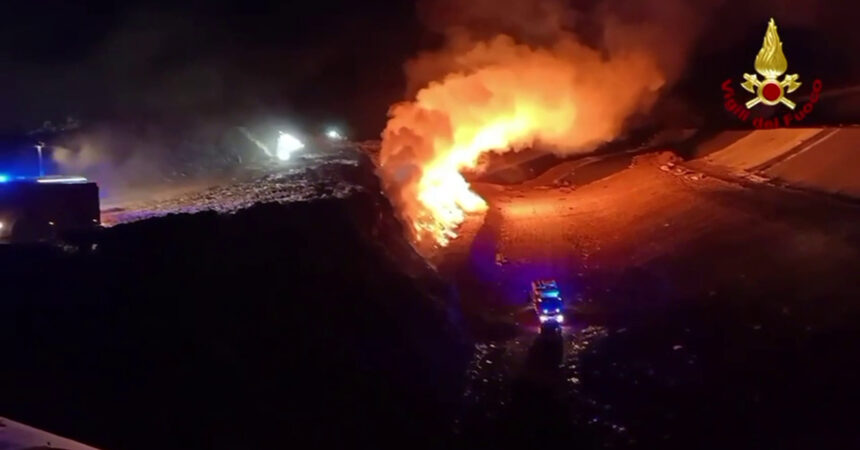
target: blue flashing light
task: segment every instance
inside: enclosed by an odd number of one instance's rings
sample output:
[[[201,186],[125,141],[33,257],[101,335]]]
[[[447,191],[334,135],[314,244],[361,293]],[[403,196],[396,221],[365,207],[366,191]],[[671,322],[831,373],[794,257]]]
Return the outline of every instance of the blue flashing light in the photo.
[[[4,183],[9,181],[10,179],[9,175],[5,174],[0,174],[0,183]]]
[[[542,292],[542,296],[545,297],[550,297],[555,298],[559,297],[559,291],[557,290],[548,290],[550,291],[546,291]]]

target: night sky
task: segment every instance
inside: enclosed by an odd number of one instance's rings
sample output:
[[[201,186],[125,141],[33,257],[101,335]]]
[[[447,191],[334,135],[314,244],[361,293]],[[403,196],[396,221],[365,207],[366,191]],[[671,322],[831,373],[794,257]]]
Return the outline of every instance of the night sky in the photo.
[[[181,122],[216,117],[242,123],[245,118],[272,115],[294,116],[314,127],[324,123],[344,123],[356,138],[374,138],[384,128],[388,105],[404,96],[403,62],[421,50],[440,46],[441,38],[421,23],[414,0],[221,1],[217,0],[182,2],[75,2],[48,0],[16,4],[15,11],[0,16],[0,99],[0,134],[20,133],[32,130],[47,120],[58,122],[71,115],[87,123],[103,120],[149,123]],[[719,102],[719,83],[728,76],[739,78],[744,71],[753,72],[752,63],[763,35],[769,10],[749,6],[749,2],[726,2],[706,25],[686,72],[673,92],[695,106]],[[850,22],[855,8],[848,2],[833,2],[812,22],[796,17],[787,1],[775,14],[791,67],[803,76],[825,78],[827,87],[849,85],[858,80],[856,58],[860,33]],[[594,4],[598,2],[578,1],[571,4]]]
[[[413,1],[340,1],[336,0],[241,2],[215,0],[188,2],[73,2],[53,0],[21,3],[14,14],[3,14],[0,24],[0,92],[4,105],[0,112],[0,129],[7,133],[32,129],[46,120],[59,121],[68,115],[91,120],[182,120],[190,115],[296,114],[311,122],[328,120],[347,123],[361,134],[377,134],[383,128],[388,105],[403,95],[402,63],[418,50],[426,36],[418,22]]]

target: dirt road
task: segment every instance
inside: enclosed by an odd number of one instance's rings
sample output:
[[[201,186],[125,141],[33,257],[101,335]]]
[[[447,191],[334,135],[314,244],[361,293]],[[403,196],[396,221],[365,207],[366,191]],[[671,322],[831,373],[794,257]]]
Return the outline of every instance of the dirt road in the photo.
[[[849,406],[858,374],[845,363],[855,359],[860,287],[860,208],[823,197],[737,184],[670,167],[656,157],[644,157],[631,168],[575,190],[545,186],[512,187],[476,186],[491,206],[485,217],[472,217],[450,248],[432,256],[441,272],[457,283],[463,305],[483,346],[476,354],[470,394],[479,406],[466,415],[463,435],[472,443],[505,442],[534,433],[547,443],[640,445],[647,448],[796,447],[813,444],[826,447],[853,443],[850,427],[840,408]],[[562,350],[548,352],[548,344],[536,338],[536,322],[525,301],[528,282],[536,278],[556,278],[573,306]]]

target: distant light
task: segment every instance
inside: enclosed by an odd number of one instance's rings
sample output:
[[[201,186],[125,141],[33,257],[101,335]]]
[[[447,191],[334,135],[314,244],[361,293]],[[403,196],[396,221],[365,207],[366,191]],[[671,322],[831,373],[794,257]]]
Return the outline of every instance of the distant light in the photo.
[[[4,174],[0,174],[0,183],[4,183],[9,181],[10,179],[10,177],[8,175]]]
[[[283,132],[279,132],[280,134],[278,138],[276,154],[277,158],[283,161],[289,160],[292,153],[305,147],[301,141],[295,137],[289,134]]]
[[[44,178],[40,178],[36,180],[39,183],[83,183],[88,181],[86,178],[78,176],[70,176],[66,177],[58,177]]]
[[[4,227],[4,223],[2,222],[0,222],[0,229],[1,231]]]
[[[332,128],[332,129],[327,130],[325,134],[329,139],[336,140],[343,140],[344,136],[336,129]]]

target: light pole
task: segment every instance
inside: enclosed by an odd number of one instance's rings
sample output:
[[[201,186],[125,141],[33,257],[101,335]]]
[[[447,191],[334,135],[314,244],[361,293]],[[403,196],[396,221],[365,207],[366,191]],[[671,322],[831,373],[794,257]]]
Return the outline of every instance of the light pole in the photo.
[[[37,150],[38,155],[38,159],[39,177],[45,176],[44,175],[42,156],[42,149],[43,149],[45,145],[43,142],[39,142],[34,146]]]

